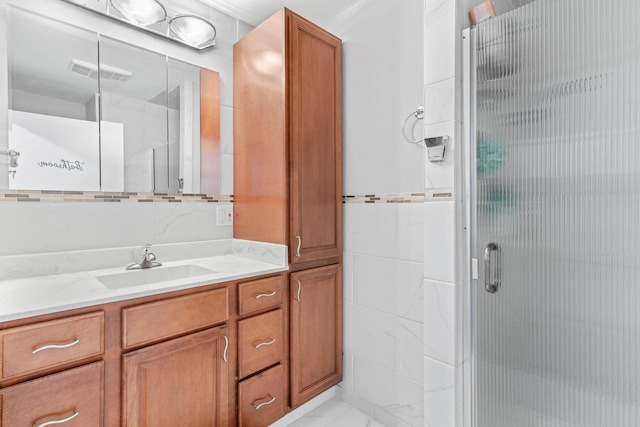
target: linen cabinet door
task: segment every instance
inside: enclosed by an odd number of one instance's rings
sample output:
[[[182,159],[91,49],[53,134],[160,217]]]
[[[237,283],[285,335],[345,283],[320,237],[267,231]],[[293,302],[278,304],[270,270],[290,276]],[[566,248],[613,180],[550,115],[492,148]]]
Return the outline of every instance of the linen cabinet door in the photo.
[[[291,273],[291,352],[290,356],[291,378],[291,399],[292,407],[296,407],[321,393],[342,380],[342,270],[339,264]]]
[[[225,427],[229,426],[229,365],[227,361],[228,340],[225,326],[192,334],[148,347],[123,355],[123,390],[122,425],[128,427],[185,426],[198,426]]]
[[[290,100],[289,114],[290,138],[289,144],[291,160],[290,199],[290,251],[292,264],[342,256],[342,216],[341,87],[341,43],[339,39],[299,16],[289,12],[287,16],[289,39],[287,56],[290,70],[288,83]]]

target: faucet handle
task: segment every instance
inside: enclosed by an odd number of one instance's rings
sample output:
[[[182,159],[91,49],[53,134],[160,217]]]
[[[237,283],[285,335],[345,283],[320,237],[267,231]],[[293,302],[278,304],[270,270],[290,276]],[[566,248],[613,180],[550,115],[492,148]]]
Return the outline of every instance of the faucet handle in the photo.
[[[142,256],[147,255],[150,251],[150,247],[151,249],[152,244],[145,244],[145,245],[141,253]]]

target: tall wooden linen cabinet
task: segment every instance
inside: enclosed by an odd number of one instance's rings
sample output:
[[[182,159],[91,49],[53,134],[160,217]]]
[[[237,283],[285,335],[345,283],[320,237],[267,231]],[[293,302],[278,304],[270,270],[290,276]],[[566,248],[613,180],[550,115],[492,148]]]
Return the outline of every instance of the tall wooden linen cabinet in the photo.
[[[289,383],[289,408],[297,407],[342,380],[342,199],[341,40],[287,9],[283,9],[258,26],[234,45],[234,238],[260,241],[288,245],[290,266],[289,283],[289,297],[285,315],[289,329],[289,356],[286,360],[285,383]]]

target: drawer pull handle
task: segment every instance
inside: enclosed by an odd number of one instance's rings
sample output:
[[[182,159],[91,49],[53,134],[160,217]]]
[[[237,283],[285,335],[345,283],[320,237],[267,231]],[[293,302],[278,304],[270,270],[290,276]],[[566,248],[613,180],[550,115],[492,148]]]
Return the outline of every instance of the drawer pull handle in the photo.
[[[229,341],[227,336],[224,336],[225,344],[224,352],[223,353],[223,358],[224,362],[227,362],[227,352],[229,345]]]
[[[46,426],[65,423],[73,419],[79,415],[78,411],[74,409],[73,414],[65,419],[46,422],[38,425],[34,424],[31,425],[34,427],[44,427]]]
[[[255,299],[259,299],[263,297],[271,297],[275,295],[276,295],[276,291],[272,291],[272,292],[265,294],[259,294],[254,297]]]
[[[301,245],[301,238],[300,236],[296,236],[297,242],[298,240],[297,247],[296,255],[299,259],[301,257],[300,253]]]
[[[297,280],[297,286],[298,284],[297,293],[296,301],[298,302],[302,301],[300,299],[301,288],[301,284],[300,280]]]
[[[80,340],[76,338],[72,342],[65,344],[60,345],[56,344],[51,344],[36,348],[32,351],[32,354],[36,354],[41,351],[49,349],[63,349],[71,347],[79,343],[81,341]]]
[[[274,344],[276,341],[276,339],[275,338],[268,341],[266,342],[262,342],[253,346],[257,349],[263,346],[266,346]]]
[[[258,410],[263,406],[268,405],[272,403],[276,400],[276,397],[272,396],[270,394],[266,397],[264,398],[270,397],[270,400],[267,401],[256,405],[255,402],[253,403],[252,404],[256,410]],[[259,399],[257,400],[261,400],[263,399]]]

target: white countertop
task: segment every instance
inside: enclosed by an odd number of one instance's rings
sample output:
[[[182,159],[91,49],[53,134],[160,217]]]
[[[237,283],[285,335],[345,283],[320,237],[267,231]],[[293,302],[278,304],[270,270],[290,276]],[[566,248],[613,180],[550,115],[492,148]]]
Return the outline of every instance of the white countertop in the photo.
[[[137,253],[141,248],[124,248],[105,251],[81,251],[70,253],[43,254],[9,257],[0,257],[0,308],[0,322],[134,298],[279,272],[288,270],[286,246],[238,240],[193,243],[191,244],[153,246],[151,250],[163,265],[152,270],[170,269],[177,266],[187,265],[201,267],[212,271],[212,273],[190,277],[116,289],[109,289],[97,277],[115,274],[133,274],[145,272],[140,270],[125,270],[126,263],[113,267],[78,271],[78,263],[85,263],[93,267],[106,263],[102,257],[123,253]],[[207,255],[203,257],[185,259],[184,255],[193,256],[195,246]]]

